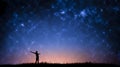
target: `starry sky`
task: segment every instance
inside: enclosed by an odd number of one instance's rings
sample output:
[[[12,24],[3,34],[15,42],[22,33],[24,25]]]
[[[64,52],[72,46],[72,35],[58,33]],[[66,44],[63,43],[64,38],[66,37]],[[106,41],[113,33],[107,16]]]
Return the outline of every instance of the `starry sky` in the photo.
[[[29,52],[31,51],[35,51],[37,50],[40,54],[40,62],[57,63],[82,63],[86,62],[101,63],[105,63],[120,64],[120,0],[0,0],[0,64],[9,64],[30,63],[34,63],[35,59],[35,55]]]

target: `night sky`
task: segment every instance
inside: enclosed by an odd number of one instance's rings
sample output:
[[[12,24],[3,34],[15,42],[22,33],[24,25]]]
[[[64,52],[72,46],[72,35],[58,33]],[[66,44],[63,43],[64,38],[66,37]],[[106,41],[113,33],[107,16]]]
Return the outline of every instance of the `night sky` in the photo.
[[[88,62],[99,63],[105,63],[120,64],[120,0],[0,0],[0,64],[11,64],[30,63],[34,63],[35,59],[35,55],[29,52],[31,51],[35,51],[37,50],[40,54],[40,62],[57,63],[75,63],[79,62],[80,63]]]

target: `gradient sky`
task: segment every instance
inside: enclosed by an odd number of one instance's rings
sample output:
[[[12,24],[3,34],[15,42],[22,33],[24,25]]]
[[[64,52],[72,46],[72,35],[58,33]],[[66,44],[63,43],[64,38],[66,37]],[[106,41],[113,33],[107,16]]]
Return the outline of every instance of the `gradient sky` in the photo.
[[[86,62],[103,63],[107,63],[120,64],[120,0],[0,0],[0,64],[5,64],[34,63],[35,59],[35,55],[29,52],[32,51],[39,51],[40,55],[40,62],[59,63],[74,63],[79,62],[81,63]]]

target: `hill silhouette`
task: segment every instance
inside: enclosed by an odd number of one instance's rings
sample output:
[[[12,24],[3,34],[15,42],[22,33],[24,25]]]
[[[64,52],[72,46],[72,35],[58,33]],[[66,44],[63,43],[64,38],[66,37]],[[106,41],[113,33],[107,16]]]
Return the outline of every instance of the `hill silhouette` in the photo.
[[[81,67],[79,66],[83,67],[83,66],[87,67],[85,66],[90,67],[94,67],[92,66],[101,67],[120,67],[120,65],[112,64],[98,63],[68,63],[64,64],[54,63],[41,63],[37,64],[31,63],[24,63],[22,64],[6,64],[0,65],[0,67],[5,66],[27,66],[25,67],[32,66],[40,66],[38,67],[42,66],[40,67],[44,66],[48,66],[46,65],[53,66],[74,66],[72,67],[76,66]]]

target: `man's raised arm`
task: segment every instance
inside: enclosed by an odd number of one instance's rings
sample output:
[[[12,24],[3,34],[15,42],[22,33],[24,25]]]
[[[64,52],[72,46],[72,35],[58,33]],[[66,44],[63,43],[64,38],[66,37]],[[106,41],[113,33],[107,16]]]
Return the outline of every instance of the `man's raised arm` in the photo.
[[[30,51],[30,52],[35,54],[35,52]]]

